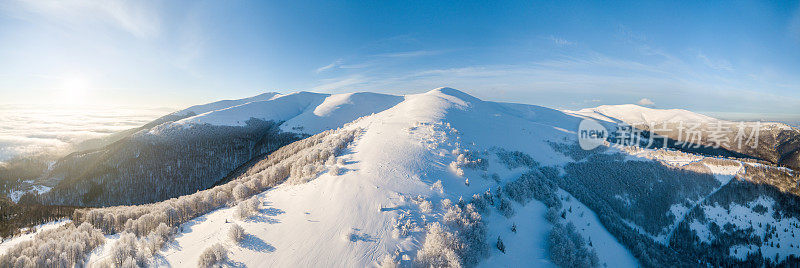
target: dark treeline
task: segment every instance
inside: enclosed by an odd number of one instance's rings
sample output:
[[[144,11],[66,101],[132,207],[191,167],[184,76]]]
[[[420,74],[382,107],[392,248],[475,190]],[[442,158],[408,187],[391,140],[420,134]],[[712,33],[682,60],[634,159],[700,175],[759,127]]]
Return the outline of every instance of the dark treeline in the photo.
[[[151,203],[193,193],[211,187],[235,169],[245,163],[275,150],[300,138],[297,134],[281,132],[277,122],[250,119],[245,126],[222,126],[189,124],[185,125],[164,124],[154,128],[141,131],[98,150],[72,154],[59,161],[49,176],[65,178],[49,192],[40,196],[31,196],[24,199],[35,203],[67,205],[94,206],[129,205]]]
[[[0,238],[4,239],[21,234],[20,230],[26,228],[31,228],[35,226],[41,224],[72,216],[74,210],[79,207],[63,206],[27,205],[17,204],[6,198],[0,198]],[[32,231],[32,228],[27,230]]]

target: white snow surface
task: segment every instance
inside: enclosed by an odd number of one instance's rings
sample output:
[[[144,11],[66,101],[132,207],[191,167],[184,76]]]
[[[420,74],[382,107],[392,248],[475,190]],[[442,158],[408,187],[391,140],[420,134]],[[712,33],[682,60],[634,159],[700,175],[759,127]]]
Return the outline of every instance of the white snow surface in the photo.
[[[570,160],[550,147],[547,142],[576,138],[567,129],[573,129],[582,119],[556,110],[535,106],[486,102],[451,88],[441,88],[422,94],[399,96],[362,93],[335,95],[299,93],[215,111],[187,119],[181,123],[194,122],[229,124],[241,122],[243,113],[285,117],[287,128],[300,126],[312,131],[335,126],[346,120],[315,123],[340,114],[352,116],[391,107],[348,124],[345,128],[362,128],[363,132],[338,158],[344,172],[337,176],[328,172],[307,183],[295,185],[284,184],[259,194],[260,214],[245,220],[235,219],[234,208],[219,209],[186,223],[173,243],[167,246],[154,261],[160,266],[194,267],[204,249],[218,242],[229,248],[230,265],[253,267],[366,267],[379,265],[386,256],[398,251],[403,264],[408,264],[424,242],[426,223],[443,220],[442,200],[449,199],[456,203],[460,196],[468,201],[471,195],[495,188],[500,184],[486,175],[498,173],[501,182],[518,178],[519,170],[509,170],[495,160],[490,160],[486,171],[465,167],[461,176],[451,165],[462,151],[470,151],[487,159],[495,159],[489,151],[498,148],[525,152],[544,165],[562,164]],[[546,207],[534,199],[524,206],[514,203],[518,213],[508,220],[496,211],[484,215],[490,256],[481,262],[480,266],[547,267],[554,265],[548,260],[546,239],[551,226],[544,218]],[[585,215],[574,219],[581,233],[592,238],[602,262],[619,267],[635,266],[635,259],[600,224],[595,215],[573,198],[568,204]],[[225,221],[239,223],[248,235],[242,244],[235,244],[226,236],[231,224]],[[500,253],[493,245],[499,235],[506,241],[507,254]],[[407,225],[411,231],[405,237],[395,230],[400,225]],[[519,232],[513,235],[508,229],[515,222]],[[426,201],[434,204],[430,210],[420,208]],[[92,254],[94,262],[104,254]],[[269,102],[281,108],[270,108]]]
[[[281,94],[273,92],[267,92],[251,97],[241,99],[233,100],[223,100],[206,104],[192,106],[188,108],[175,112],[172,114],[183,115],[188,115],[189,113],[193,113],[197,115],[213,111],[244,104],[251,102],[268,100]]]
[[[299,92],[285,95],[271,95],[267,93],[260,95],[271,96],[270,98],[256,98],[243,103],[235,102],[227,103],[235,105],[225,107],[221,104],[208,107],[208,111],[173,123],[173,125],[194,124],[203,124],[237,126],[244,126],[249,119],[255,118],[267,121],[284,122],[281,126],[282,130],[286,131],[310,134],[314,134],[339,127],[360,117],[383,111],[403,101],[402,96],[363,92],[357,93],[335,94],[334,95],[308,92]]]
[[[666,123],[689,122],[705,123],[710,122],[717,121],[717,119],[704,115],[681,109],[656,109],[648,108],[632,104],[626,104],[622,105],[604,105],[593,108],[588,108],[575,111],[565,111],[573,114],[585,116],[598,120],[612,122],[624,122],[630,124],[645,123],[643,124],[656,123]]]

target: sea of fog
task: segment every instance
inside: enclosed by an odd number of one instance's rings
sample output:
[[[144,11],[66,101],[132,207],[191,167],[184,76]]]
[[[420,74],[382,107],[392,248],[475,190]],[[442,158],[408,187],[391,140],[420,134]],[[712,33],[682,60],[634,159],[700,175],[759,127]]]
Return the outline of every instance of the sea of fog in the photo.
[[[35,105],[0,105],[0,163],[17,156],[45,153],[53,153],[57,154],[66,153],[73,145],[85,140],[140,126],[172,111],[166,108],[129,108],[107,107],[59,107]]]

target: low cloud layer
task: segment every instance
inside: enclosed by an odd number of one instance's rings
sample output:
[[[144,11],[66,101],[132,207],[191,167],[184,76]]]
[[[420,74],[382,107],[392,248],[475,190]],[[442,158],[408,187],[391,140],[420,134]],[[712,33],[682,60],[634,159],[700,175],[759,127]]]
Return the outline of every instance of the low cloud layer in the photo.
[[[0,163],[16,156],[43,153],[63,153],[75,144],[88,139],[101,137],[113,133],[140,126],[169,112],[164,110],[143,109],[95,108],[69,109],[65,108],[49,108],[16,105],[12,106],[0,106]]]

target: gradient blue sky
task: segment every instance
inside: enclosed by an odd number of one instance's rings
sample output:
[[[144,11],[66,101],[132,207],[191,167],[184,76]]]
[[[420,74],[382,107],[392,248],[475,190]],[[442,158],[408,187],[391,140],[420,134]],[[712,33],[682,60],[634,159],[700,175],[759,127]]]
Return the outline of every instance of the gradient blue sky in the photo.
[[[0,103],[153,106],[178,107],[217,100],[245,97],[267,91],[290,92],[302,90],[329,92],[373,91],[400,94],[423,92],[441,86],[454,87],[487,100],[520,102],[571,109],[608,104],[635,103],[647,98],[657,108],[680,108],[729,116],[800,119],[800,5],[798,1],[688,1],[684,2],[618,1],[590,2],[574,1],[485,3],[464,1],[102,1],[81,0],[55,1],[0,1]]]

